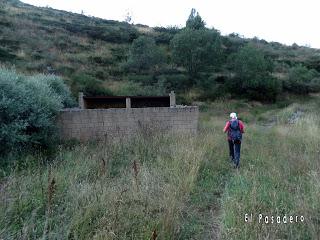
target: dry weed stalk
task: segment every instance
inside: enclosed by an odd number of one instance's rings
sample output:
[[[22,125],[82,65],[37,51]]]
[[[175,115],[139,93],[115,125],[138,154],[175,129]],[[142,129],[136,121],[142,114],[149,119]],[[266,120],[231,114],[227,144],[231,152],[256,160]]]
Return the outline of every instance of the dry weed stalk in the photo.
[[[106,161],[102,156],[101,160],[101,164],[100,175],[103,176],[106,174],[106,168],[107,166]]]
[[[48,234],[50,229],[49,224],[49,220],[51,215],[52,209],[53,196],[54,196],[56,188],[56,182],[54,178],[54,177],[51,176],[51,168],[50,166],[48,173],[48,179],[47,198],[47,202],[46,219],[43,234],[43,239],[47,239],[47,237],[46,237]]]
[[[136,188],[138,191],[138,177],[139,169],[138,164],[136,160],[134,160],[133,163],[132,167],[134,176],[135,186],[136,184]]]
[[[56,187],[56,183],[54,178],[53,177],[49,183],[48,190],[48,213],[50,214],[52,209],[51,209],[53,198],[55,191]]]
[[[156,229],[153,230],[155,231],[153,231],[150,239],[152,240],[156,240],[158,235],[157,236]]]

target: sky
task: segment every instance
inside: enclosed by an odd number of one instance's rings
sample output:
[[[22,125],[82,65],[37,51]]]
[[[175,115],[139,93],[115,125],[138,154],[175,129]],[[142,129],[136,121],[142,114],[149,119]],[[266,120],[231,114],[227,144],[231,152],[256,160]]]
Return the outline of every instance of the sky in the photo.
[[[296,43],[302,46],[309,46],[315,48],[320,48],[320,16],[319,12],[320,6],[320,0],[179,0],[119,0],[115,1],[89,0],[23,0],[23,2],[38,6],[47,6],[58,9],[79,13],[83,12],[86,15],[98,17],[110,20],[115,20],[124,21],[125,17],[128,12],[132,17],[133,23],[138,23],[153,26],[178,26],[183,27],[190,13],[192,8],[196,9],[209,28],[213,27],[218,30],[224,35],[231,33],[237,33],[242,36],[250,38],[255,37],[269,41],[274,41],[283,43],[289,45]]]

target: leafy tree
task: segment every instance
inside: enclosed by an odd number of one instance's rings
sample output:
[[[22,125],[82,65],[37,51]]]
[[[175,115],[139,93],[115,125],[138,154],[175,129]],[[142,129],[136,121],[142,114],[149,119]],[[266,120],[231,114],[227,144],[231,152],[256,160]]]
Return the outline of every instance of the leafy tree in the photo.
[[[188,72],[190,78],[195,80],[198,76],[199,72],[204,70],[210,66],[215,66],[219,63],[222,51],[221,44],[221,40],[219,32],[213,29],[211,30],[205,28],[204,23],[198,13],[196,16],[193,8],[190,16],[186,23],[186,28],[185,28],[177,34],[171,41],[172,57],[175,64],[185,67]]]
[[[149,37],[141,36],[133,41],[129,54],[128,60],[126,64],[126,68],[127,67],[130,69],[134,69],[140,72],[144,70],[148,70],[153,69],[158,66],[165,62],[165,57],[164,53],[155,43],[154,39]]]
[[[206,28],[205,27],[205,23],[200,16],[198,12],[193,8],[192,9],[190,15],[187,21],[186,22],[186,27],[190,29],[197,30]]]
[[[266,59],[263,53],[253,46],[249,44],[243,47],[236,53],[231,56],[233,68],[236,77],[232,79],[233,83],[231,83],[233,91],[241,94],[245,94],[249,97],[254,99],[263,100],[274,101],[281,88],[281,84],[278,80],[271,76],[273,66],[272,62]]]

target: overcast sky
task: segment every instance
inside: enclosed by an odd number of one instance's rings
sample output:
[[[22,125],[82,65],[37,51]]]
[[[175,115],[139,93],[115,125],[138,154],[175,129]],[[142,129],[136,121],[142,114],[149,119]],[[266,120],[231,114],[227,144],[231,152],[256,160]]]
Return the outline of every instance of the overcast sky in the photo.
[[[80,13],[83,11],[85,15],[89,15],[107,19],[123,21],[128,11],[131,15],[134,23],[139,23],[151,26],[166,26],[173,25],[184,26],[186,20],[190,13],[191,8],[195,8],[206,23],[208,27],[213,27],[219,30],[224,35],[234,32],[247,37],[252,37],[256,36],[261,39],[280,42],[289,45],[296,43],[300,45],[307,45],[316,48],[320,48],[320,28],[318,24],[320,23],[320,0],[183,0],[179,1],[169,0],[119,0],[115,1],[83,0],[23,0],[23,2],[38,6],[49,6],[53,8],[65,10]]]

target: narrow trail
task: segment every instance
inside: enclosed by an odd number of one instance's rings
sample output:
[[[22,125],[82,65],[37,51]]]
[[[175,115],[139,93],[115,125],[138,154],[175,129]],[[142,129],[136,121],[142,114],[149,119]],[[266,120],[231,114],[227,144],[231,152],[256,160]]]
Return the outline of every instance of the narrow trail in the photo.
[[[207,239],[216,240],[221,238],[221,229],[222,211],[220,203],[221,198],[224,193],[225,189],[224,187],[220,189],[220,195],[213,205],[209,210],[211,215],[210,220],[210,226],[211,230],[210,233],[206,235],[203,239]],[[254,128],[255,133],[261,136],[271,131],[279,122],[277,115],[278,112],[272,112],[268,118],[263,121],[257,121],[250,123],[245,123],[245,128],[246,126],[247,131]],[[289,125],[294,124],[302,117],[303,117],[305,113],[302,109],[297,109],[285,119],[282,119],[282,121]],[[243,167],[238,171],[230,168],[228,177],[224,178],[225,182],[223,184],[225,187],[231,179],[236,174],[241,174]],[[242,146],[241,155],[241,162],[246,161],[243,158],[243,152],[246,145],[246,140],[247,136],[244,134],[244,141]],[[227,154],[227,145],[222,147],[224,148],[225,154]],[[227,158],[222,154],[220,157],[227,161]],[[244,169],[246,166],[244,163]]]
[[[233,169],[233,165],[228,163],[228,168],[227,172],[223,178],[222,176],[223,182],[219,194],[216,194],[216,198],[214,202],[208,211],[210,212],[210,230],[206,235],[205,233],[202,239],[218,240],[221,239],[221,229],[222,211],[220,203],[221,198],[224,193],[225,187],[228,182],[236,173],[241,175],[242,169],[237,170]],[[275,115],[274,116],[270,116],[270,118],[263,122],[249,123],[245,124],[246,129],[254,128],[251,124],[255,124],[255,129],[258,133],[262,135],[271,130],[277,123],[277,119]],[[223,154],[219,156],[215,156],[222,158],[221,161],[228,161],[226,154],[228,154],[227,143],[223,142],[222,146],[223,150]],[[244,138],[244,145],[246,140],[246,135]],[[242,148],[241,153],[243,153],[243,144]]]

